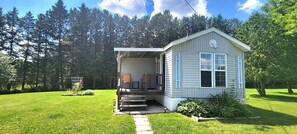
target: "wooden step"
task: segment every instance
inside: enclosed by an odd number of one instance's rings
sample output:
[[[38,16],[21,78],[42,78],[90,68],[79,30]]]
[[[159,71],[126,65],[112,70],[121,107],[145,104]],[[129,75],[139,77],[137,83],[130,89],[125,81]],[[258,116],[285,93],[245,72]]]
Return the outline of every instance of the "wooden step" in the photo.
[[[123,102],[146,102],[146,100],[129,100],[128,100],[123,99],[119,101]]]
[[[131,95],[121,95],[121,97],[146,97],[146,95],[133,95],[129,94]]]
[[[147,107],[147,104],[138,104],[136,105],[120,105],[121,108],[125,108],[136,107]]]

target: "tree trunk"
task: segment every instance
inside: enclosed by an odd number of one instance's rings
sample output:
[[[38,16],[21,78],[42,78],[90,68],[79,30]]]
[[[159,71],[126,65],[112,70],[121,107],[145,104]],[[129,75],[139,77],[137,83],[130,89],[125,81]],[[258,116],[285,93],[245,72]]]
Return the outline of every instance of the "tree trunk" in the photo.
[[[24,90],[24,88],[26,80],[27,67],[27,63],[28,55],[29,48],[26,48],[25,55],[24,63],[23,70],[23,75],[22,86],[22,90]]]
[[[59,42],[58,47],[59,51],[58,49],[59,55],[59,70],[58,68],[59,72],[58,70],[58,76],[60,76],[60,86],[63,90],[64,88],[64,80],[63,76],[64,78],[63,73],[63,58],[62,51],[61,40],[59,37]]]
[[[260,82],[258,83],[257,84],[257,88],[256,89],[258,92],[260,96],[266,96],[265,86],[265,82]]]
[[[47,42],[45,46],[44,61],[44,72],[43,83],[43,87],[46,91],[47,87],[47,48],[48,44]]]
[[[292,89],[292,85],[291,82],[287,81],[287,85],[288,91],[289,94],[293,94],[294,93]]]
[[[94,75],[93,77],[93,89],[97,88],[96,87],[96,79]]]
[[[38,78],[39,80],[39,70],[40,56],[40,51],[41,43],[39,43],[38,46],[37,59],[36,72],[36,85],[35,86],[37,87],[39,83]],[[39,40],[41,40],[40,38]]]

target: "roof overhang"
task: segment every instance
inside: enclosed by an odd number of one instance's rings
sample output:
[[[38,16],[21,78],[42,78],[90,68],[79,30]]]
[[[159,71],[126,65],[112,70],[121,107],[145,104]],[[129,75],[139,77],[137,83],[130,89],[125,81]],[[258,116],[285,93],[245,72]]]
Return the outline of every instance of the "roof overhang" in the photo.
[[[158,54],[162,52],[164,52],[164,48],[114,48],[115,53],[117,58],[153,58]]]
[[[180,44],[189,40],[191,40],[198,37],[209,33],[214,32],[222,36],[228,40],[234,45],[241,50],[245,52],[250,51],[251,51],[251,50],[250,46],[247,45],[232,37],[226,34],[215,28],[210,28],[206,30],[204,30],[202,31],[191,35],[186,37],[181,38],[170,43],[164,47],[164,49],[165,51],[172,47],[173,46]]]

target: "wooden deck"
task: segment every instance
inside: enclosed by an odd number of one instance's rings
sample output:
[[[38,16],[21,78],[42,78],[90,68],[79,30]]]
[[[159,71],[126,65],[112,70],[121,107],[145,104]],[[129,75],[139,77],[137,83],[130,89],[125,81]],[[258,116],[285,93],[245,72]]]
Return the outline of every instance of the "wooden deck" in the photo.
[[[118,92],[117,93],[118,96],[119,94],[122,95],[164,95],[164,90],[148,89],[147,90],[143,89],[132,89],[120,88]]]

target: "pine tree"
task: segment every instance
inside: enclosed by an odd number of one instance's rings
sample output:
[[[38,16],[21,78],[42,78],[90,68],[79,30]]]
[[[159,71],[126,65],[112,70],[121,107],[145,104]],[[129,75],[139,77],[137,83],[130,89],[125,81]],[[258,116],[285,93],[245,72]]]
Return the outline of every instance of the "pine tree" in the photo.
[[[21,45],[23,53],[24,62],[23,67],[23,76],[22,85],[22,89],[23,91],[26,81],[27,72],[28,66],[28,58],[33,55],[32,54],[33,40],[33,33],[35,22],[34,18],[31,12],[30,11],[21,19],[21,23],[20,26],[23,30],[23,32],[24,44]]]
[[[2,9],[0,6],[0,51],[6,49],[4,48],[4,44],[5,44],[7,39],[7,35],[5,31],[5,25],[6,21],[5,23],[5,17],[3,15]]]
[[[51,21],[50,22],[51,26],[51,30],[50,35],[52,38],[58,42],[57,47],[58,58],[57,56],[58,62],[57,75],[56,79],[59,79],[60,81],[60,87],[63,88],[64,88],[64,56],[63,39],[64,39],[68,29],[67,30],[68,20],[68,14],[65,6],[62,0],[58,0],[57,2],[52,8],[49,12],[50,17]],[[57,86],[56,88],[58,88]]]
[[[8,54],[11,56],[16,57],[14,58],[18,57],[17,53],[15,51],[14,53],[14,48],[18,46],[20,41],[19,36],[20,31],[19,26],[20,21],[18,15],[18,10],[14,7],[12,11],[10,11],[5,15],[8,28],[6,31],[7,31],[8,35],[8,41],[7,39],[9,46],[7,48]]]

